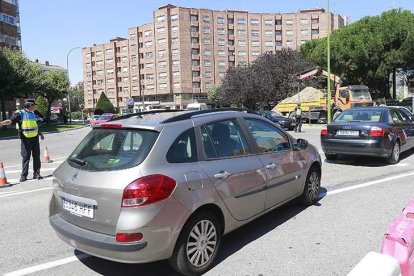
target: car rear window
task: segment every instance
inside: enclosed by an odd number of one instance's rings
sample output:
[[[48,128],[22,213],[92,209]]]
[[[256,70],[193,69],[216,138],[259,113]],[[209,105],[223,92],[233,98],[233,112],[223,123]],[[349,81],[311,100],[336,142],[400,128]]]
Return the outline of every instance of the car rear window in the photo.
[[[100,171],[117,170],[129,168],[136,166],[142,162],[146,157],[157,139],[159,133],[154,131],[146,130],[122,129],[93,129],[76,148],[70,156],[68,160],[70,165],[81,169],[93,171]]]
[[[339,122],[344,121],[349,122],[347,121],[378,122],[381,120],[382,111],[373,109],[369,110],[359,109],[350,109],[352,110],[347,110],[338,115],[339,116],[334,119],[334,121]]]

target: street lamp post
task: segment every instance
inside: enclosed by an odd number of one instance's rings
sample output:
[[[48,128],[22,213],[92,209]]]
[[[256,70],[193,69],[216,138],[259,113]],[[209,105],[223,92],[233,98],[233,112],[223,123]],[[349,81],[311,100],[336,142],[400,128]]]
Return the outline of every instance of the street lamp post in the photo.
[[[71,49],[70,49],[67,54],[66,63],[66,67],[67,77],[70,83],[69,68],[69,56],[72,51],[76,49],[80,49],[82,47],[75,47]],[[69,116],[69,120],[70,124],[72,122],[71,117],[71,110],[70,93],[70,89],[68,92],[68,106]]]
[[[327,43],[327,68],[328,72],[327,85],[327,123],[329,124],[331,121],[331,84],[330,79],[331,75],[330,60],[330,43],[331,23],[330,4],[330,0],[327,0],[327,8],[328,24]]]

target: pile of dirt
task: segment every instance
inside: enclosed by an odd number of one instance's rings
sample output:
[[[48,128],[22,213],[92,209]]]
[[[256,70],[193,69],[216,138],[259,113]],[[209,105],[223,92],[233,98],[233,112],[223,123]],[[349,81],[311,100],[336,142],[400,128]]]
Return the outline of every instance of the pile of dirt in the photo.
[[[291,103],[306,102],[317,101],[321,98],[324,97],[324,93],[321,91],[315,88],[311,87],[306,87],[298,93],[293,96],[292,96],[281,101],[280,103]]]

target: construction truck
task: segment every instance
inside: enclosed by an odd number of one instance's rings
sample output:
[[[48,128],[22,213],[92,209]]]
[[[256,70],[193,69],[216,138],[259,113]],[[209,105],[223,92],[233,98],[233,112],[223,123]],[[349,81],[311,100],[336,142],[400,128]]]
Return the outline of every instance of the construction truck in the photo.
[[[325,122],[328,108],[327,105],[327,95],[322,91],[311,87],[307,87],[291,97],[281,101],[274,109],[285,115],[292,113],[296,107],[297,103],[301,103],[301,108],[304,113],[303,117],[305,121],[310,119],[312,121],[324,122],[323,118],[325,115]],[[335,92],[333,95],[330,107],[333,115],[345,110],[355,107],[361,107],[372,106],[373,102],[368,87],[364,85],[350,85],[342,86],[342,82],[340,78],[334,74],[330,74],[330,79],[332,80],[335,87]],[[312,77],[328,77],[328,73],[317,66],[298,75],[298,80],[302,81]]]

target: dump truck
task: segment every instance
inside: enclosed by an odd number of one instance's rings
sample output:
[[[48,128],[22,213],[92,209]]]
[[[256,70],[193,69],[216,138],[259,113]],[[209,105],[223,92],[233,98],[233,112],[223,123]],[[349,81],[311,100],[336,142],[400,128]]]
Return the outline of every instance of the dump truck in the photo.
[[[327,97],[326,93],[311,87],[307,87],[295,95],[280,102],[274,109],[286,115],[294,111],[297,103],[301,103],[301,107],[304,114],[304,119],[307,120],[308,115],[305,114],[310,111],[311,113],[311,120],[320,120],[320,114],[327,114]],[[373,102],[368,87],[364,85],[349,85],[343,86],[340,78],[334,74],[330,74],[329,78],[333,81],[335,88],[331,102],[331,107],[332,114],[355,107],[363,107],[372,106]],[[298,80],[304,80],[313,77],[328,77],[328,73],[319,67],[315,67],[298,75]],[[319,112],[319,116],[315,116],[317,112]]]

